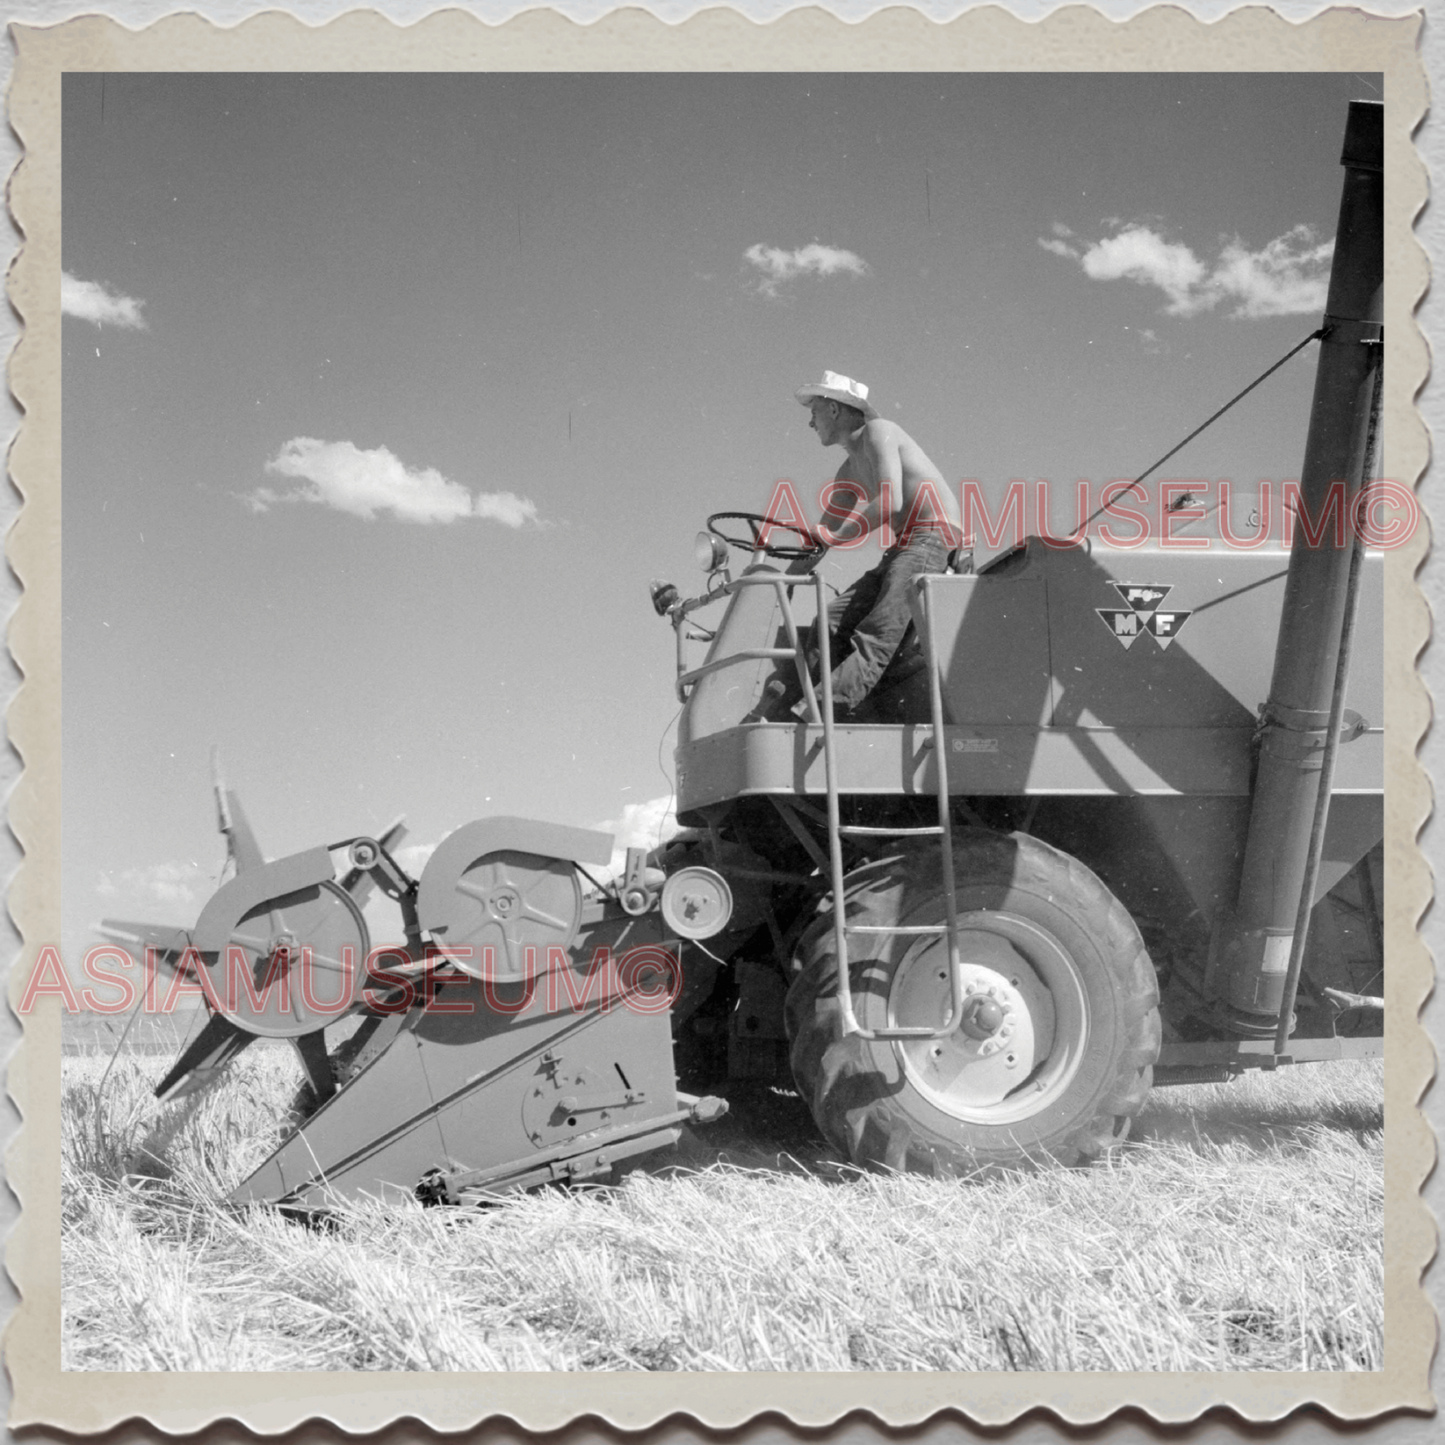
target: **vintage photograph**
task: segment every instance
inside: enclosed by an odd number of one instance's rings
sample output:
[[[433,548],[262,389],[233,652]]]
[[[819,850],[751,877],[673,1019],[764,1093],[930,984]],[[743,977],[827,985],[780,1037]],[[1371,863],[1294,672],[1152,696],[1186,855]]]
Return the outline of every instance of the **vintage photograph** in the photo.
[[[1382,139],[1379,76],[406,76],[67,75],[64,93],[64,958],[80,999],[66,1056],[65,1349],[72,1369],[1378,1369],[1383,1335],[1381,552],[1410,526],[1394,495],[1356,502],[1373,460],[1381,327]],[[235,1204],[280,1206],[223,1228]]]
[[[65,1372],[660,1372],[1378,1374],[1385,1369],[1387,896],[1387,575],[1425,525],[1408,478],[1390,475],[1385,377],[1387,80],[1383,72],[410,72],[69,70],[61,76],[61,854],[58,934],[35,951],[16,1011],[60,1011],[60,1369]]]

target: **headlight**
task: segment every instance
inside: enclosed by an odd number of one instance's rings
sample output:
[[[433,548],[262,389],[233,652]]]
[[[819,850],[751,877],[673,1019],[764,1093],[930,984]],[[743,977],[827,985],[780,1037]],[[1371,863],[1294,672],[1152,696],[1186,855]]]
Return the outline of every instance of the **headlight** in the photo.
[[[694,546],[694,553],[698,566],[707,573],[712,573],[722,569],[726,565],[728,554],[727,544],[710,532],[702,531],[697,534]]]
[[[671,608],[679,599],[679,592],[675,585],[665,580],[654,580],[649,585],[649,593],[655,610],[659,616],[666,616]]]

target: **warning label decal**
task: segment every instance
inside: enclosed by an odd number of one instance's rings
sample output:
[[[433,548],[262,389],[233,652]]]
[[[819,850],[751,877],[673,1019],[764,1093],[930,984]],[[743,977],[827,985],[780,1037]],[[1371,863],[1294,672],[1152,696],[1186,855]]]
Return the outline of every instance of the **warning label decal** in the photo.
[[[1152,635],[1162,649],[1169,646],[1192,614],[1188,611],[1165,611],[1160,608],[1172,589],[1172,584],[1150,584],[1126,582],[1111,583],[1126,606],[1120,609],[1095,608],[1096,612],[1114,637],[1127,649],[1144,633]]]

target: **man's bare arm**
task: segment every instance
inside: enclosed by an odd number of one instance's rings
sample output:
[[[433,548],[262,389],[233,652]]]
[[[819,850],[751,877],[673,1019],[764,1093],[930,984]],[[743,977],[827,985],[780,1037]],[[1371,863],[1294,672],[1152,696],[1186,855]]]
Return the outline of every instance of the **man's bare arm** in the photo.
[[[845,461],[838,470],[833,481],[824,491],[822,498],[822,519],[814,531],[828,545],[846,545],[867,536],[876,523],[876,515],[870,518],[870,504],[865,487],[848,475],[852,463]]]
[[[821,525],[818,532],[831,543],[852,543],[869,535],[898,508],[899,500],[899,483],[903,470],[899,447],[891,427],[874,421],[865,428],[861,460],[865,481],[849,474],[859,465],[851,457],[840,466],[824,508],[826,517],[838,520],[842,525],[834,530]],[[840,497],[851,500],[852,506],[845,511],[840,508]]]

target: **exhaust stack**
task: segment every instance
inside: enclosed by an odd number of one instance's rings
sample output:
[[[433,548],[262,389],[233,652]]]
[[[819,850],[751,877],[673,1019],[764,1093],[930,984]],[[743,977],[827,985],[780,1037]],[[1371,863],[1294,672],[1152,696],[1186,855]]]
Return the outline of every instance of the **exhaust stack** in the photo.
[[[1319,793],[1348,596],[1356,503],[1363,481],[1377,378],[1382,362],[1383,216],[1383,106],[1377,102],[1351,102],[1341,161],[1346,168],[1321,347],[1301,480],[1302,508],[1319,534],[1312,540],[1302,524],[1293,540],[1269,698],[1264,709],[1251,814],[1233,920],[1223,937],[1224,995],[1234,1028],[1243,1033],[1273,1033],[1282,1007],[1306,873],[1312,825]],[[1343,547],[1337,537],[1332,508],[1338,507]]]

